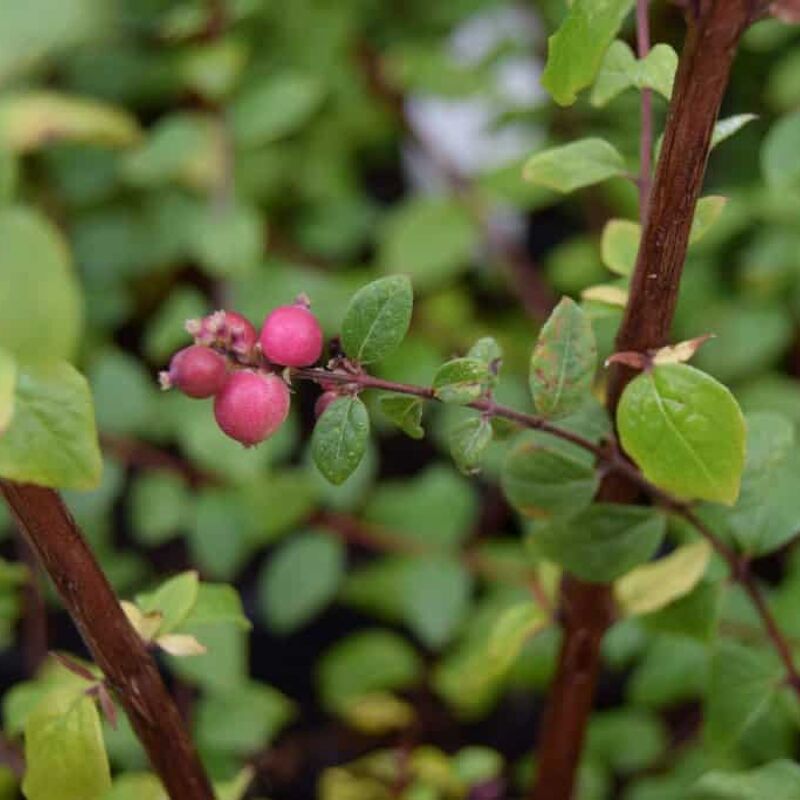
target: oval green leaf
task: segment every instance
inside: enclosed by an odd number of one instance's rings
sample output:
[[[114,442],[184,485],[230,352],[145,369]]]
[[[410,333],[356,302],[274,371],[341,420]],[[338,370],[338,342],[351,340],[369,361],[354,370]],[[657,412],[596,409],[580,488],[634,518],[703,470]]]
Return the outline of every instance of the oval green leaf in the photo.
[[[665,518],[659,511],[649,508],[598,503],[569,518],[560,518],[535,527],[531,539],[534,547],[546,557],[583,580],[600,583],[612,581],[649,559],[659,546],[665,532]]]
[[[579,306],[571,299],[564,296],[553,311],[541,331],[531,357],[529,379],[531,392],[537,412],[546,417],[563,417],[577,410],[589,398],[597,360],[597,346],[590,321]]]
[[[21,207],[10,207],[0,212],[0,306],[4,309],[0,319],[0,343],[13,354],[28,360],[40,358],[70,358],[74,353],[80,333],[82,312],[79,286],[72,269],[66,244],[53,226],[37,213]]]
[[[352,299],[345,313],[341,330],[342,344],[347,355],[363,364],[384,358],[403,341],[410,323],[413,304],[413,293],[410,280],[406,276],[396,275],[377,280],[361,288]]]
[[[270,628],[279,633],[289,633],[299,628],[327,606],[337,592],[344,573],[344,550],[340,542],[322,533],[311,532],[295,536],[282,545],[267,563],[259,579],[259,594],[261,607]]]
[[[7,430],[0,438],[0,476],[13,480],[57,488],[94,489],[99,483],[102,467],[91,395],[85,378],[66,362],[20,365],[16,384],[13,416]]]
[[[473,358],[458,358],[447,362],[438,369],[433,380],[433,388],[435,397],[442,402],[461,405],[466,405],[479,399],[488,386],[490,375],[488,365],[483,361]]]
[[[617,149],[608,142],[599,138],[585,138],[537,153],[530,157],[523,167],[523,176],[526,181],[563,193],[567,193],[624,174],[626,170],[624,159]]]
[[[659,487],[684,499],[703,499],[730,505],[737,500],[745,457],[745,424],[740,408],[728,389],[710,376],[686,364],[669,364],[654,367],[652,371],[638,376],[626,388],[621,397],[617,412],[617,423],[622,445],[640,468],[647,479]]]
[[[593,464],[576,448],[537,434],[527,434],[509,451],[502,472],[502,488],[510,503],[523,515],[534,518],[544,518],[578,512],[590,504],[599,486],[599,479]]]
[[[311,444],[312,457],[319,470],[331,483],[338,485],[344,482],[354,471],[360,462],[365,452],[369,431],[369,418],[367,410],[362,401],[356,397],[343,397],[334,401],[325,411],[318,421],[313,432]]]

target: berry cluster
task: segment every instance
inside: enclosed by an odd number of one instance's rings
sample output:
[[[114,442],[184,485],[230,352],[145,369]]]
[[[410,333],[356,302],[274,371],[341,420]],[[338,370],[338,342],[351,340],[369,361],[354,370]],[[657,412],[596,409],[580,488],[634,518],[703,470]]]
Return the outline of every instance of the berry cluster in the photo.
[[[189,320],[185,327],[194,339],[194,344],[179,351],[173,356],[168,370],[159,374],[163,389],[176,388],[192,398],[214,398],[214,415],[218,425],[225,434],[247,446],[253,446],[272,436],[286,420],[290,406],[290,393],[287,384],[275,368],[311,366],[320,358],[323,347],[323,335],[319,323],[310,310],[308,299],[301,295],[294,304],[275,308],[266,318],[259,334],[249,320],[236,312],[218,311],[200,319]]]

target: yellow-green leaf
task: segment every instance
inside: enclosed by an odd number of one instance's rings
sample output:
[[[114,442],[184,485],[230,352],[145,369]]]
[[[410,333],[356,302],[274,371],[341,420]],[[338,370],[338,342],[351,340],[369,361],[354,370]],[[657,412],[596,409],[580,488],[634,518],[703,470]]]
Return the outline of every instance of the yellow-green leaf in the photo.
[[[111,105],[93,100],[49,91],[37,90],[17,93],[5,97],[0,103],[0,144],[16,152],[28,152],[57,141],[77,142],[110,147],[126,147],[136,142],[141,137],[137,119],[126,111]]]
[[[72,690],[49,692],[30,715],[25,726],[25,754],[27,767],[22,787],[26,800],[100,800],[111,787],[110,771],[103,738],[99,715],[93,700],[84,694],[76,696]]]
[[[738,496],[745,455],[745,424],[740,408],[730,391],[712,377],[686,364],[660,365],[634,379],[623,392],[617,411],[617,423],[623,447],[641,469],[646,478],[661,488],[685,499],[702,499],[732,505]]]
[[[654,562],[637,567],[616,581],[614,587],[615,598],[623,612],[630,615],[645,614],[655,612],[689,593],[704,575],[711,555],[711,547],[705,539],[691,544],[682,546],[668,555]]]
[[[6,430],[12,418],[14,406],[14,394],[17,377],[17,367],[14,358],[5,350],[0,347],[0,436]]]

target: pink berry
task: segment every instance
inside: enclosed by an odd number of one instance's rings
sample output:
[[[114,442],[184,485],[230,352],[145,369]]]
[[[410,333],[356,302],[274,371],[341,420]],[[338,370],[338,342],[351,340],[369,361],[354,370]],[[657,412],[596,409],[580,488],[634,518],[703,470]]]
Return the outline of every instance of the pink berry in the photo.
[[[276,308],[267,316],[260,334],[260,341],[262,350],[267,359],[276,364],[294,367],[309,366],[318,360],[322,352],[323,342],[323,334],[317,318],[303,305],[295,304]]]
[[[290,402],[289,390],[285,382],[275,374],[263,374],[248,370],[240,370],[231,374],[222,389],[215,398],[214,412],[217,423],[225,434],[247,446],[255,445],[274,434],[285,420],[289,412]]]
[[[198,344],[222,346],[237,354],[245,356],[249,355],[257,341],[257,332],[252,323],[239,313],[231,311],[220,310],[201,318],[187,320],[185,327]]]
[[[314,411],[316,418],[321,417],[324,412],[333,401],[336,400],[339,395],[333,391],[326,391],[317,398],[314,408]]]
[[[229,339],[231,350],[242,355],[248,354],[256,344],[258,337],[257,331],[250,321],[240,314],[230,311],[225,311],[225,317],[228,337]]]
[[[227,371],[226,361],[220,353],[201,345],[193,345],[176,352],[171,360],[168,372],[161,374],[161,381],[164,388],[176,387],[189,396],[195,398],[206,398],[214,395],[221,390],[225,382]]]

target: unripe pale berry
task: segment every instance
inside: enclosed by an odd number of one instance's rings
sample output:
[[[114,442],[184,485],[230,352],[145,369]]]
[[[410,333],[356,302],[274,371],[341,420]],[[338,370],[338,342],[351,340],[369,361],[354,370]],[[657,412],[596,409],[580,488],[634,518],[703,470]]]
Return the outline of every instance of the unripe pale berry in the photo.
[[[275,374],[263,374],[248,370],[240,370],[230,374],[222,389],[215,398],[214,413],[216,421],[225,434],[247,446],[252,446],[266,439],[276,432],[288,415],[290,404],[290,394],[286,383]]]
[[[160,374],[161,384],[166,389],[174,386],[190,397],[197,398],[211,397],[221,390],[226,380],[227,370],[225,358],[216,351],[201,345],[193,345],[176,352],[171,360],[169,370]]]
[[[309,309],[302,304],[277,307],[267,316],[260,334],[260,342],[262,351],[268,360],[276,364],[293,367],[309,366],[317,361],[322,353],[323,335],[319,322]]]
[[[232,311],[220,310],[201,318],[187,320],[185,327],[198,344],[221,346],[239,355],[246,356],[250,354],[257,341],[258,336],[255,328],[250,321],[240,314]]]
[[[321,417],[324,412],[332,402],[336,400],[339,395],[333,391],[324,391],[317,399],[314,407],[314,411],[316,418]]]

